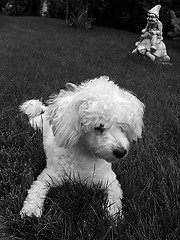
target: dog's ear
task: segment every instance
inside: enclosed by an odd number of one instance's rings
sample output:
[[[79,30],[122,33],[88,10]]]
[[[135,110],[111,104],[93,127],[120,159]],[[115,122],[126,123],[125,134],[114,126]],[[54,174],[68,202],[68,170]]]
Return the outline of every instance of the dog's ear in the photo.
[[[143,118],[145,106],[139,99],[132,95],[131,94],[130,103],[131,101],[130,113],[131,113],[129,117],[131,125],[132,132],[131,133],[131,139],[135,141],[137,141],[138,138],[141,138],[143,127],[144,127]]]
[[[144,126],[143,122],[143,118],[145,106],[137,97],[130,92],[125,90],[122,91],[120,88],[120,96],[118,100],[117,101],[117,108],[119,109],[118,120],[122,128],[124,128],[124,130],[128,132],[129,140],[132,141],[137,141],[139,137],[140,138],[141,138],[142,132]]]
[[[69,91],[65,92],[62,91],[60,94],[55,96],[49,101],[49,105],[47,111],[47,115],[55,137],[55,141],[58,146],[64,147],[71,146],[75,143],[77,142],[81,135],[82,130],[81,129],[81,124],[79,118],[80,118],[79,113],[79,107],[82,101],[73,91]]]

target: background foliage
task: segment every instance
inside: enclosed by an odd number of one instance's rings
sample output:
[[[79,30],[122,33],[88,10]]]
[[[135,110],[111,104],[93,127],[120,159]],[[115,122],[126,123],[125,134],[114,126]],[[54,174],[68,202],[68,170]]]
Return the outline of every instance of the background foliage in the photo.
[[[88,15],[89,19],[93,20],[93,24],[119,28],[128,30],[133,31],[140,31],[144,26],[146,22],[146,14],[147,10],[151,8],[157,4],[161,4],[162,8],[160,12],[160,18],[163,23],[165,35],[171,28],[170,17],[170,9],[174,10],[178,16],[180,13],[180,1],[178,0],[119,0],[46,0],[49,10],[49,16],[52,17],[64,18],[68,15],[68,19],[73,16],[78,16],[79,12],[82,11],[82,6],[84,3],[88,3]],[[40,15],[43,2],[43,0],[9,0],[0,0],[0,9],[6,6],[7,2],[13,3],[14,7],[12,15]],[[67,2],[68,4],[68,13],[67,12]]]
[[[176,0],[164,0],[160,1],[158,0],[154,1],[150,0],[88,0],[88,6],[89,4],[88,12],[88,16],[92,19],[94,24],[96,24],[110,27],[114,27],[132,31],[140,31],[144,26],[146,22],[146,18],[147,10],[160,3],[162,6],[160,13],[160,18],[163,23],[164,29],[164,34],[171,28],[170,17],[170,9],[175,10],[177,14],[180,14],[180,1]],[[50,16],[54,16],[64,18],[66,9],[65,7],[67,0],[48,0],[50,8]],[[84,0],[69,0],[69,13],[76,13],[81,4]]]
[[[4,9],[6,14],[9,15],[19,16],[22,15],[40,15],[42,6],[42,0],[9,0],[11,1],[5,0],[0,0],[0,9],[2,10]],[[12,5],[12,8],[8,9],[8,7],[7,7],[9,4]]]

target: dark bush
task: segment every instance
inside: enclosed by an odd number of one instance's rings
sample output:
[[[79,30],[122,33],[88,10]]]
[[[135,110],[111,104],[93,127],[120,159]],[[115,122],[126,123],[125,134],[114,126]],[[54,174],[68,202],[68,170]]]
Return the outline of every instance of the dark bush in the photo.
[[[3,0],[2,2],[2,6],[4,9],[5,14],[10,15],[16,16],[27,15],[36,15],[36,16],[41,14],[42,2],[42,0],[15,0],[5,1]]]
[[[57,0],[47,0],[48,11],[48,15],[51,17],[65,18],[66,6],[66,5],[65,1]]]
[[[164,35],[172,29],[170,18],[170,10],[174,10],[176,13],[180,13],[180,0],[114,0],[46,0],[48,7],[48,16],[53,17],[66,18],[66,23],[75,18],[75,22],[80,22],[78,16],[82,16],[84,7],[88,2],[87,10],[88,9],[84,16],[91,22],[93,19],[93,24],[119,28],[132,31],[140,32],[144,27],[146,23],[146,17],[148,9],[153,8],[157,3],[162,5],[160,12],[160,19],[163,24],[163,31]],[[2,7],[6,6],[7,2],[12,3],[13,8],[5,12],[10,15],[40,15],[42,7],[44,0],[1,0]]]
[[[162,6],[160,13],[160,20],[162,21],[164,29],[164,35],[171,28],[170,17],[170,9],[180,10],[180,0],[164,0],[158,1],[160,0],[151,1],[153,0],[88,0],[88,17],[92,19],[94,24],[102,25],[106,26],[113,27],[139,32],[145,27],[147,11],[151,8],[157,4],[161,4]],[[79,11],[84,1],[85,0],[77,0],[79,1],[71,0],[48,0],[49,8],[49,15],[55,17],[60,17],[65,18],[66,14],[67,7],[66,3],[68,3],[68,18],[73,14],[74,16]]]

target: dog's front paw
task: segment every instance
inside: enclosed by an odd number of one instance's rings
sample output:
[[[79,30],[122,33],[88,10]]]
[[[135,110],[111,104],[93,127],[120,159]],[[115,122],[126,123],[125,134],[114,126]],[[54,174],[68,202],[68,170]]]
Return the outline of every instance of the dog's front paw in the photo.
[[[31,205],[30,207],[26,205],[27,206],[25,206],[21,209],[20,214],[21,218],[25,218],[23,217],[28,216],[30,217],[33,216],[37,217],[41,217],[42,213],[42,209],[41,208],[37,206],[33,208],[32,207]]]
[[[108,211],[111,217],[112,216],[113,216],[121,213],[121,209],[119,208],[118,208],[117,204],[113,203],[114,204],[110,204],[108,207]]]
[[[110,216],[114,219],[118,219],[119,218],[123,219],[122,207],[121,204],[117,204],[117,203],[112,201],[111,199],[109,202],[108,209],[107,207]]]

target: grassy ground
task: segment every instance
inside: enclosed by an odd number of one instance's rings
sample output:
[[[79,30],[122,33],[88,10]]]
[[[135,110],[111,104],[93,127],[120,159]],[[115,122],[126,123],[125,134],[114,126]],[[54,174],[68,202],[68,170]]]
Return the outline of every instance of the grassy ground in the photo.
[[[180,239],[180,165],[179,161],[180,157],[180,42],[166,41],[168,52],[172,59],[172,66],[166,65],[159,65],[130,54],[134,46],[134,42],[138,40],[139,35],[118,30],[99,27],[89,31],[84,31],[66,27],[64,21],[46,18],[14,17],[0,16],[0,120],[0,214],[1,218],[0,237],[13,236],[13,239],[35,239],[90,240],[103,239],[114,240],[118,239],[129,240],[175,240]],[[40,133],[36,133],[28,126],[25,116],[19,114],[18,107],[23,101],[33,98],[41,98],[45,101],[50,94],[58,92],[66,82],[78,83],[86,79],[93,78],[102,75],[107,75],[121,86],[134,92],[146,104],[145,123],[145,128],[142,140],[132,146],[129,156],[118,164],[113,166],[122,185],[124,192],[123,207],[125,219],[116,225],[107,215],[106,211],[101,208],[101,203],[106,201],[104,193],[99,186],[92,188],[73,182],[65,182],[63,186],[51,190],[46,200],[44,213],[41,219],[27,218],[21,221],[19,213],[28,190],[33,181],[45,166],[45,158],[42,147],[42,141]]]

